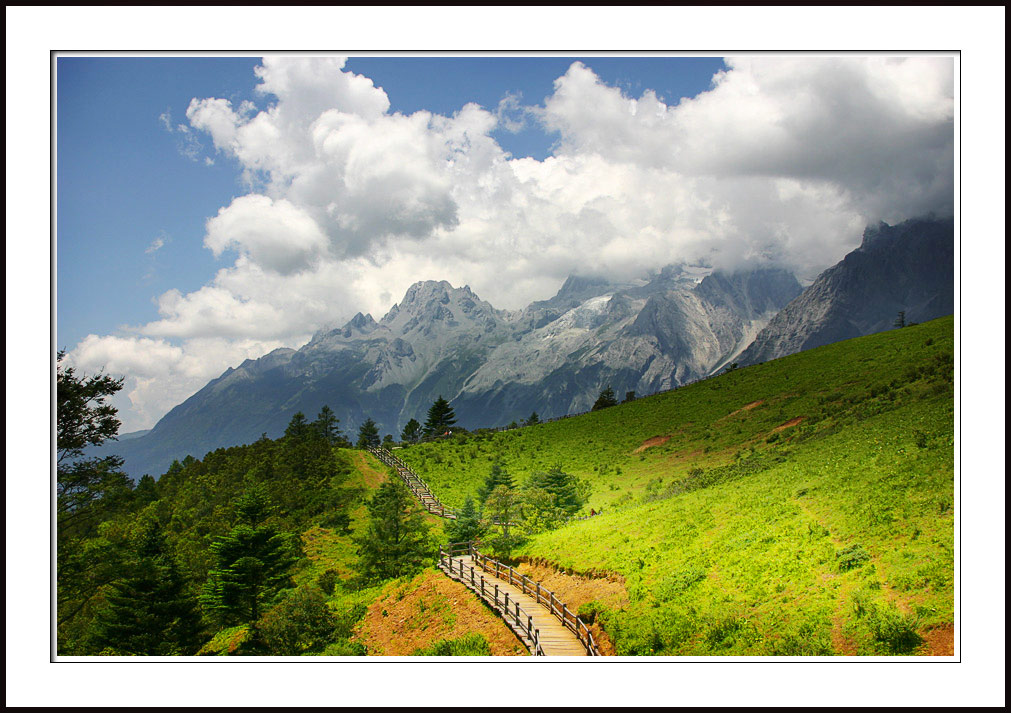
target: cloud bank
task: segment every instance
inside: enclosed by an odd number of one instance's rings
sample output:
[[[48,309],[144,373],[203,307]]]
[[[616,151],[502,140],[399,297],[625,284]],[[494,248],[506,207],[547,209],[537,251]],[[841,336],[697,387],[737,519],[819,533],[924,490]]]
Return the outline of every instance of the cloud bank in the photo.
[[[256,72],[267,109],[212,97],[192,100],[186,112],[189,134],[203,133],[219,155],[235,160],[249,189],[207,220],[203,245],[229,264],[201,289],[184,294],[172,289],[157,299],[160,319],[117,336],[89,336],[69,356],[84,368],[127,374],[128,403],[120,404],[125,430],[146,427],[227,367],[281,346],[298,346],[323,324],[340,323],[359,311],[381,315],[418,279],[445,279],[471,288],[497,307],[516,308],[551,295],[572,272],[633,279],[672,262],[687,261],[731,269],[757,263],[781,264],[810,279],[856,246],[867,223],[953,212],[954,138],[953,60],[933,57],[730,57],[707,93],[667,106],[651,89],[634,98],[601,81],[589,66],[573,62],[541,106],[525,106],[512,94],[491,109],[468,103],[451,116],[391,113],[389,97],[369,79],[344,70],[344,58],[264,58]],[[496,129],[514,130],[535,122],[558,137],[553,154],[544,160],[511,157],[491,136]]]

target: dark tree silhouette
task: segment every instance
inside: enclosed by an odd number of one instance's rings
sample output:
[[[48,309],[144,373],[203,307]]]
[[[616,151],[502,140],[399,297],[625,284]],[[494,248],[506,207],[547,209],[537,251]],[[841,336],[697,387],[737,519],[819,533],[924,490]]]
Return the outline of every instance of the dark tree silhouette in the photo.
[[[429,436],[442,435],[448,432],[456,423],[455,413],[449,403],[440,395],[429,409],[426,422],[424,426],[424,435]]]

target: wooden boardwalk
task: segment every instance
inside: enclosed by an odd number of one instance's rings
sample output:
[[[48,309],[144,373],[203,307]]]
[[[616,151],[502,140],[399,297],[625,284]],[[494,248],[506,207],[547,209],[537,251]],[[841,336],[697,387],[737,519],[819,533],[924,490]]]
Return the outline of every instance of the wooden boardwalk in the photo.
[[[455,556],[443,553],[439,565],[446,574],[464,584],[494,608],[510,627],[535,655],[581,657],[591,656],[596,653],[592,638],[588,638],[593,654],[588,647],[565,622],[579,631],[581,622],[545,589],[525,578],[517,579],[519,575],[509,567],[507,573],[496,575],[497,568],[488,567],[488,560],[481,555],[463,554]]]
[[[600,656],[599,651],[587,625],[548,589],[504,564],[481,554],[473,542],[446,545],[440,549],[438,567],[449,576],[461,582],[489,604],[535,655],[562,656]],[[421,477],[398,458],[382,447],[368,447],[369,452],[394,470],[428,512],[447,519],[456,519],[457,512],[441,503]]]

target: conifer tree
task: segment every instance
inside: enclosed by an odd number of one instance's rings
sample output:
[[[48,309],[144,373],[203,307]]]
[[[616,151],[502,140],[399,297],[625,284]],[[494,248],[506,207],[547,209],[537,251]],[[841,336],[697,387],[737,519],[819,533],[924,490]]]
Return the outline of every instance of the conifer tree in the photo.
[[[119,655],[193,655],[201,644],[201,623],[196,600],[185,592],[185,584],[157,522],[150,522],[143,530],[135,544],[135,551],[126,576],[112,584],[103,609],[97,613],[89,646],[97,653],[104,652]]]
[[[294,414],[285,431],[285,436],[290,439],[297,440],[301,440],[307,437],[311,432],[311,428],[303,412],[299,411]]]
[[[487,532],[487,526],[482,523],[482,514],[476,506],[473,498],[468,495],[462,508],[458,513],[456,520],[448,520],[444,526],[444,532],[450,542],[466,542],[478,540]]]
[[[418,442],[422,435],[422,428],[420,423],[415,419],[413,418],[408,421],[403,430],[401,435],[402,441],[410,443]]]
[[[228,534],[218,538],[209,546],[215,561],[208,575],[200,601],[209,614],[223,624],[252,623],[259,618],[264,603],[280,590],[290,586],[291,582],[289,571],[294,561],[291,537],[265,522],[272,508],[261,485],[241,496],[237,503],[237,521]]]
[[[492,491],[499,486],[504,486],[509,489],[515,489],[515,484],[512,475],[507,472],[498,462],[492,465],[491,471],[484,483],[478,490],[478,499],[481,504],[485,503]]]
[[[400,479],[386,481],[378,490],[368,504],[369,520],[367,531],[356,540],[362,577],[367,580],[382,580],[412,573],[419,570],[432,553],[428,530],[423,514],[409,490]]]
[[[324,405],[312,425],[323,438],[332,446],[343,440],[339,425],[339,421],[332,410],[328,405]]]
[[[524,423],[524,426],[531,426],[539,424],[540,420],[539,416],[535,410],[526,420]]]
[[[360,427],[357,447],[362,449],[370,447],[376,447],[380,445],[380,438],[377,424],[369,417]]]
[[[601,391],[591,410],[594,411],[613,406],[618,404],[613,390],[609,385],[603,390]]]
[[[450,431],[456,423],[455,411],[441,394],[429,409],[426,422],[424,426],[424,434],[426,437],[443,435]]]
[[[489,538],[488,543],[497,555],[508,557],[513,549],[522,542],[522,537],[512,532],[512,526],[519,518],[521,507],[521,499],[519,494],[516,490],[505,485],[498,485],[489,495],[483,511],[487,527],[497,524],[500,531],[496,536]]]
[[[539,490],[543,491],[550,496],[549,504],[571,515],[578,511],[584,504],[588,496],[587,485],[574,476],[563,472],[560,465],[555,465],[550,470],[538,472],[531,475],[525,486],[528,491]]]

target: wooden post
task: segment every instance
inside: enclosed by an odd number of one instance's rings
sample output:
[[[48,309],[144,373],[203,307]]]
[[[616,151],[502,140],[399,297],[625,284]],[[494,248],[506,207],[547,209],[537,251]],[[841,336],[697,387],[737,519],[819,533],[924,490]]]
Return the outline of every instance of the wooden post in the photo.
[[[495,584],[495,595],[494,600],[497,607],[498,603],[499,588],[498,584]]]
[[[540,602],[540,585],[538,581],[536,584],[536,600],[539,605]]]

